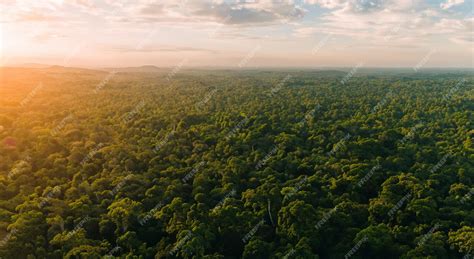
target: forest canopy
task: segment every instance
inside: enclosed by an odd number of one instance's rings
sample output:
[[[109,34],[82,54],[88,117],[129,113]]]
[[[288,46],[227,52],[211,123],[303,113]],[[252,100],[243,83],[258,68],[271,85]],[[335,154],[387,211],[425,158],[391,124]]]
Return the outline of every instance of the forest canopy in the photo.
[[[184,70],[174,74],[162,68],[153,72],[107,71],[54,67],[45,69],[1,68],[0,74],[0,258],[378,258],[461,258],[474,252],[474,213],[473,209],[474,157],[473,137],[474,79],[471,72],[435,71],[422,72],[392,71],[362,71],[348,78],[347,71],[277,70]]]

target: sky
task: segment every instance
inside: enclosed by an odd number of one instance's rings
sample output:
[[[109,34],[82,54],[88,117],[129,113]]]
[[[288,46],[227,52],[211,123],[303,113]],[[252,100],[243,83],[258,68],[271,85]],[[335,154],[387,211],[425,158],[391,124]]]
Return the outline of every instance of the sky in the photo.
[[[195,66],[242,68],[277,67],[411,67],[417,69],[432,67],[474,67],[474,0],[273,0],[242,0],[232,1],[176,0],[172,1],[128,0],[66,0],[32,1],[0,0],[0,57],[2,66],[36,63],[76,67],[123,67],[153,65],[162,67]]]

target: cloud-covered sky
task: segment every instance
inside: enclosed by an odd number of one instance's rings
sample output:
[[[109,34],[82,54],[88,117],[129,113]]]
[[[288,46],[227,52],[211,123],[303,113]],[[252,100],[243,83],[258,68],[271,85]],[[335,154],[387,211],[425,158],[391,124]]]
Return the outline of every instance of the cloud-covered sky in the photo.
[[[351,67],[361,63],[370,67],[473,67],[474,57],[474,0],[234,0],[230,1],[178,0],[161,1],[139,0],[61,0],[39,1],[0,0],[1,64],[39,63],[87,67],[155,65],[160,66],[174,66],[184,63],[188,66],[222,66],[240,68],[277,67]]]

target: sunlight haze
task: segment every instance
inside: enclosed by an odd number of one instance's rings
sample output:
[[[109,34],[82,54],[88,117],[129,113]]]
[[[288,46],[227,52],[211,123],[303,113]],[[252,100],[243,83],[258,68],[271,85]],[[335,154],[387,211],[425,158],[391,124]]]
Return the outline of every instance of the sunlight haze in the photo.
[[[351,67],[362,61],[366,67],[413,67],[423,60],[425,67],[473,67],[473,1],[455,0],[442,1],[434,0],[421,1],[417,0],[364,0],[250,1],[111,1],[73,0],[27,1],[3,0],[1,4],[1,56],[3,65],[18,65],[28,63],[88,67],[115,67],[148,65],[165,66],[175,66],[186,60],[186,66],[220,66],[240,68],[277,67]]]

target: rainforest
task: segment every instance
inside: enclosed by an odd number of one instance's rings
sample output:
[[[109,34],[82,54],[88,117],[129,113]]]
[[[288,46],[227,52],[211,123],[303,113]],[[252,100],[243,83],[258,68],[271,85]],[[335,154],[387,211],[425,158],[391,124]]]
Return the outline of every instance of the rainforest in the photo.
[[[474,243],[474,148],[473,144],[474,76],[470,70],[362,69],[353,74],[350,70],[272,69],[167,69],[149,66],[145,67],[101,70],[54,66],[46,68],[0,68],[0,258],[356,258],[472,258]]]

